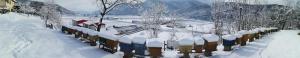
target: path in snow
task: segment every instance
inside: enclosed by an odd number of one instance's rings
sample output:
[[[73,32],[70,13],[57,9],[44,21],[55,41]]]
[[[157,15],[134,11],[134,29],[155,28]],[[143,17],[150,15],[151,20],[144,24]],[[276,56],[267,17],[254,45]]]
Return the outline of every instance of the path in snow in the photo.
[[[214,58],[299,58],[300,56],[300,45],[299,47],[300,41],[300,36],[296,34],[300,32],[299,30],[283,30],[278,32],[277,32],[264,36],[262,39],[256,40],[253,42],[247,43],[247,45],[242,47],[235,48],[232,52],[225,52],[220,50],[224,49],[222,47],[218,47],[220,51],[214,52],[215,54],[216,55],[211,57]]]
[[[275,39],[271,41],[273,42],[270,42],[268,47],[262,52],[262,58],[298,58],[300,57],[299,53],[300,55],[300,35],[298,35],[296,34],[300,32],[300,31],[290,30],[285,30],[274,34],[273,37]]]
[[[9,13],[9,14],[0,15],[0,58],[100,58],[104,57],[113,56],[112,54],[102,51],[104,50],[99,49],[96,47],[92,47],[87,44],[81,42],[70,36],[63,34],[58,31],[53,31],[49,29],[44,28],[42,21],[40,18],[32,16],[26,17],[28,16],[13,13]]]

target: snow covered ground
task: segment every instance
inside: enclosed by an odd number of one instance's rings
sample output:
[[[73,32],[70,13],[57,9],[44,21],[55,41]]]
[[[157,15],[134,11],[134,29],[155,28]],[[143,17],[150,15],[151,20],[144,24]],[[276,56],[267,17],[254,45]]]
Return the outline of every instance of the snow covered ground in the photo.
[[[14,13],[10,13],[8,14],[0,15],[0,58],[106,58],[115,55],[113,55],[95,47],[92,47],[87,44],[82,43],[78,40],[74,39],[73,37],[67,36],[63,34],[58,31],[47,29],[43,26],[42,20],[38,17],[31,16],[27,17],[27,15],[22,15]]]
[[[211,57],[214,58],[299,58],[300,56],[300,45],[299,47],[300,41],[300,36],[296,34],[300,32],[299,30],[283,30],[275,33],[273,33],[263,37],[263,39],[260,39],[253,42],[251,42],[247,45],[243,47],[239,47],[232,51],[233,52],[229,52],[219,51],[215,52],[216,55]],[[223,48],[219,46],[218,49],[220,50]]]

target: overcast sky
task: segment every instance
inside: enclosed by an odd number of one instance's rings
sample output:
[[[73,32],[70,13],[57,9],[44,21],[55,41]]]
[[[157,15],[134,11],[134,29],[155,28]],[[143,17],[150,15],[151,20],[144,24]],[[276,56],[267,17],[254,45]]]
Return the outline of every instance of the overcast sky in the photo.
[[[95,1],[97,0],[54,0],[55,2],[56,3],[64,7],[73,11],[88,11],[86,12],[91,11],[95,11],[97,10],[97,6]],[[295,2],[300,0],[257,0],[260,1],[265,4],[279,4],[284,5],[288,4],[293,5],[297,3]],[[210,3],[211,0],[197,0],[199,1],[206,2],[206,3]],[[48,1],[46,0],[34,0],[37,1]],[[251,1],[255,1],[253,0],[248,0]],[[183,1],[185,0],[181,0]]]

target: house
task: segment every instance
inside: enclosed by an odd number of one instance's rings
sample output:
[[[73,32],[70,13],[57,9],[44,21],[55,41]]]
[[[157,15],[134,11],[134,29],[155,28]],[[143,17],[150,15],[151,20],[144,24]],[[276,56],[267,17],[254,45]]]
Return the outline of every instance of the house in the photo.
[[[0,11],[2,14],[13,11],[13,9],[17,7],[18,6],[15,6],[16,1],[14,0],[0,0]]]
[[[82,27],[84,22],[85,22],[89,21],[85,19],[73,19],[72,22],[73,27],[74,26],[78,26]]]

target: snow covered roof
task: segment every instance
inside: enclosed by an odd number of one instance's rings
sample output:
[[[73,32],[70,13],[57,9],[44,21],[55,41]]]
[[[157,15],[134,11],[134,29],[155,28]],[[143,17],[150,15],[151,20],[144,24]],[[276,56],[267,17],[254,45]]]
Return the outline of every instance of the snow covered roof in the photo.
[[[133,39],[133,43],[144,44],[146,42],[146,38],[142,37],[133,37],[132,41]]]
[[[121,36],[118,40],[123,43],[131,44],[132,42],[132,40],[126,36]]]
[[[78,21],[85,20],[87,19],[73,19],[71,20]]]
[[[205,42],[203,38],[199,36],[197,36],[193,39],[195,39],[195,44],[198,45],[203,45]]]
[[[96,21],[87,21],[82,23],[89,25],[97,23]]]
[[[186,39],[182,39],[178,41],[179,45],[185,46],[186,45],[193,45],[194,43],[193,39],[191,38],[184,38]]]
[[[203,38],[209,42],[215,42],[219,40],[220,39],[219,36],[218,36],[214,34],[205,34],[204,33]]]
[[[225,35],[221,37],[224,39],[227,40],[235,40],[237,37],[234,35]]]
[[[163,43],[160,41],[158,41],[160,40],[155,38],[153,39],[147,39],[147,41],[146,46],[149,47],[163,47]]]

